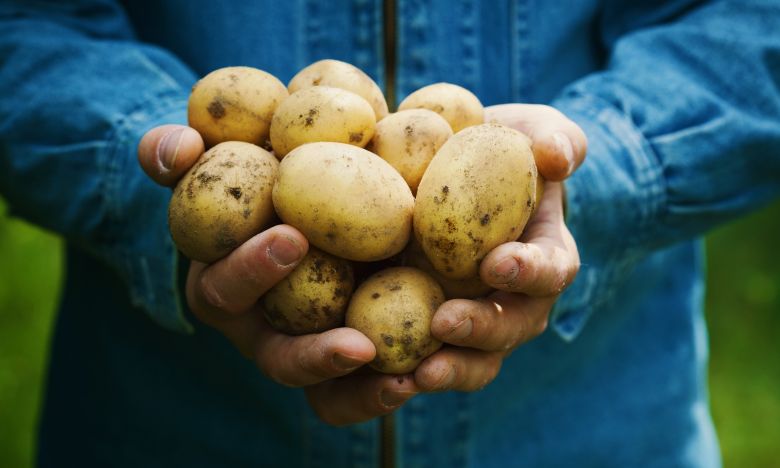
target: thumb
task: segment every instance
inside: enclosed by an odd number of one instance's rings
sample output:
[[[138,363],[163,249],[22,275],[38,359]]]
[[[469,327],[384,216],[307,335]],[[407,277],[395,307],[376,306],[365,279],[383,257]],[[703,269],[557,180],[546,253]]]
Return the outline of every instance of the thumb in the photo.
[[[138,146],[138,156],[139,162],[145,173],[158,184],[166,186],[172,186],[176,184],[183,174],[187,172],[204,151],[204,141],[198,132],[187,126],[170,124],[156,127],[148,131],[142,138]]]

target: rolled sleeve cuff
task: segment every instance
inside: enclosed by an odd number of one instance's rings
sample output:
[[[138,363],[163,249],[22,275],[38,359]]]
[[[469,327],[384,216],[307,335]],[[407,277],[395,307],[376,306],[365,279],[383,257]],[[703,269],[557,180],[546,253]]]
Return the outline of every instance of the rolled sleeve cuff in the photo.
[[[103,190],[108,216],[111,221],[101,249],[126,283],[133,306],[143,309],[156,323],[169,330],[184,333],[192,333],[193,327],[184,316],[177,285],[178,263],[177,251],[168,231],[167,212],[170,190],[157,185],[143,173],[137,159],[137,145],[144,134],[153,127],[164,124],[186,124],[187,97],[178,95],[154,99],[153,105],[142,106],[119,119],[104,157],[100,160],[104,183]]]
[[[653,223],[666,203],[666,192],[662,168],[650,145],[628,116],[604,100],[573,90],[563,96],[552,104],[580,126],[587,135],[589,147],[585,163],[565,182],[567,198],[567,224],[577,243],[581,258],[581,268],[574,282],[562,295],[552,311],[550,323],[552,329],[565,341],[574,340],[582,331],[593,312],[607,307],[626,276],[642,257],[652,235]]]

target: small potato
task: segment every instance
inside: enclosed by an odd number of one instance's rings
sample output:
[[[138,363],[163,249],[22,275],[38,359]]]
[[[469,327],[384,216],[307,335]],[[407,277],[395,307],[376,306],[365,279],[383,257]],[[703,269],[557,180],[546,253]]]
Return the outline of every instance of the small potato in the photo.
[[[381,271],[367,279],[354,293],[347,310],[346,325],[363,333],[374,343],[377,353],[370,366],[381,372],[391,374],[405,374],[413,371],[421,361],[439,349],[442,343],[431,336],[430,331],[431,321],[435,312],[444,301],[444,295],[440,287],[430,276],[419,270],[408,267],[396,267]]]
[[[388,115],[388,106],[381,89],[370,77],[361,70],[353,65],[345,62],[331,59],[324,59],[316,62],[306,67],[293,77],[288,86],[288,90],[291,94],[301,89],[316,86],[328,86],[348,90],[364,98],[371,106],[375,113],[377,122]]]
[[[255,145],[242,142],[225,142],[215,146],[201,156],[199,160],[179,182],[175,188],[169,206],[169,226],[172,237],[177,246],[188,258],[209,264],[223,257],[254,235],[270,225],[274,219],[272,199],[272,189],[278,175],[278,162],[272,154]]]
[[[270,133],[272,146],[277,157],[281,159],[290,151],[303,144],[313,142],[336,142],[345,143],[359,147],[365,147],[374,134],[376,122],[374,111],[366,100],[354,93],[338,88],[323,86],[314,86],[297,91],[284,100],[273,116]]]
[[[290,152],[281,162],[278,180],[273,190],[273,202],[280,219],[301,231],[312,245],[339,257],[357,261],[375,261],[391,257],[403,249],[410,237],[414,198],[404,180],[388,163],[369,151],[344,143],[322,142],[303,145]]]
[[[399,111],[418,108],[428,109],[441,115],[450,125],[454,133],[470,126],[482,124],[484,120],[484,109],[478,98],[468,90],[460,86],[448,83],[435,83],[419,89],[408,96],[401,102],[398,108]]]
[[[418,184],[430,161],[438,150],[452,134],[452,130],[446,120],[434,112],[426,109],[411,109],[392,114],[378,122],[375,133],[367,148],[387,161],[403,176],[413,193],[416,193]]]
[[[264,71],[249,67],[227,67],[213,71],[196,83],[192,90],[188,105],[188,124],[202,135],[207,148],[226,141],[242,141],[252,143],[270,150],[269,136],[271,120],[276,108],[289,94],[284,84],[272,75]]]
[[[415,237],[413,237],[401,255],[401,262],[404,266],[408,266],[420,269],[431,276],[441,287],[447,299],[463,298],[472,299],[486,296],[495,290],[483,282],[479,276],[472,277],[464,279],[451,279],[444,276],[437,271],[433,266]]]
[[[468,128],[456,134],[445,143],[431,162],[418,187],[414,215],[414,232],[428,258],[439,273],[451,279],[466,279],[476,277],[482,260],[489,251],[503,243],[515,240],[520,236],[536,203],[537,171],[529,139],[520,132],[501,125],[491,123]]]
[[[330,255],[315,248],[310,248],[307,254],[290,274],[278,283],[263,296],[262,303],[265,316],[268,321],[275,329],[291,335],[297,335],[323,332],[343,325],[347,306],[354,287],[354,273],[349,261]]]

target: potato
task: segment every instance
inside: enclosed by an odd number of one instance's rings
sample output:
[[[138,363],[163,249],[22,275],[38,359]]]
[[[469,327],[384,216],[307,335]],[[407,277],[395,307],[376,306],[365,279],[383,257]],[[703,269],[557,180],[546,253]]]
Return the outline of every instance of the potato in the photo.
[[[428,258],[439,273],[451,279],[464,279],[477,277],[480,263],[488,252],[500,244],[515,240],[519,237],[535,205],[537,173],[529,139],[520,132],[498,124],[489,123],[468,128],[456,134],[445,143],[431,162],[418,187],[414,215],[414,232]]]
[[[376,122],[374,111],[365,99],[352,92],[337,88],[324,86],[315,86],[302,89],[290,95],[277,109],[272,119],[270,135],[272,146],[276,155],[280,159],[293,149],[305,143],[326,141],[346,143],[364,148],[374,134]]]
[[[435,83],[419,89],[408,96],[401,102],[398,108],[399,111],[418,108],[428,109],[441,115],[451,125],[454,134],[469,126],[482,124],[484,120],[484,110],[482,104],[476,96],[465,88],[449,83]]]
[[[401,255],[401,261],[402,265],[417,268],[430,275],[441,287],[447,299],[463,298],[472,299],[486,296],[494,290],[492,287],[484,283],[478,275],[477,276],[464,279],[451,279],[444,276],[437,271],[433,266],[415,237],[413,237]]]
[[[388,105],[380,88],[368,75],[358,68],[348,63],[331,59],[324,59],[316,62],[306,67],[293,77],[288,86],[288,92],[293,93],[301,89],[316,86],[328,86],[348,90],[364,98],[373,107],[377,122],[388,115]]]
[[[279,178],[273,190],[273,202],[280,219],[301,231],[313,245],[336,256],[357,261],[374,261],[387,258],[401,251],[410,238],[414,197],[402,177],[385,161],[367,150],[343,143],[323,142],[302,145],[288,154],[280,163]]]
[[[211,72],[195,84],[190,95],[188,106],[188,115],[189,125],[201,134],[207,147],[226,141],[242,141],[252,143],[270,150],[269,135],[272,116],[277,107],[289,94],[284,84],[272,75],[264,71],[249,67],[226,67]]]
[[[178,248],[190,259],[210,263],[224,256],[254,235],[270,225],[274,219],[272,200],[272,188],[277,178],[279,163],[273,155],[259,147],[246,142],[225,142],[215,146],[205,153],[179,182],[174,190],[169,206],[169,226],[172,237]]]
[[[408,267],[396,267],[381,271],[368,279],[355,291],[348,307],[346,317],[346,325],[363,333],[374,343],[377,351],[375,359],[370,363],[371,367],[381,372],[391,374],[405,374],[413,371],[423,359],[435,352],[441,346],[441,342],[432,337],[430,333],[431,319],[438,308],[444,301],[444,295],[438,284],[428,275],[419,270]]]
[[[435,112],[425,109],[411,109],[392,114],[383,119],[377,124],[375,133],[367,148],[387,161],[403,176],[413,193],[416,193],[418,184],[430,161],[436,152],[453,133],[448,122]]]
[[[349,261],[338,258],[314,248],[310,248],[307,254],[290,274],[268,291],[262,298],[262,303],[265,317],[274,328],[287,334],[296,335],[322,332],[343,325],[347,306],[354,287],[354,276],[352,267]]]

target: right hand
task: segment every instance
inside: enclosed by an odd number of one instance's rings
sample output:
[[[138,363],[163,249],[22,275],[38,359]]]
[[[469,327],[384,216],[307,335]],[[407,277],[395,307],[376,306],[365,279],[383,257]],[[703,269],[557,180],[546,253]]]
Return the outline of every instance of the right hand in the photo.
[[[333,425],[351,424],[392,412],[419,391],[413,379],[368,372],[352,372],[374,359],[376,349],[365,335],[351,328],[339,328],[316,334],[290,336],[274,330],[265,320],[258,301],[265,292],[292,271],[308,250],[308,242],[300,232],[288,225],[277,225],[252,237],[227,256],[211,264],[191,261],[186,287],[186,300],[191,311],[199,320],[219,331],[246,357],[252,360],[265,375],[282,385],[305,388],[308,400],[321,419]],[[144,135],[138,146],[138,159],[144,171],[158,184],[173,187],[204,152],[204,143],[198,132],[189,127],[178,125],[164,125],[152,129]]]

